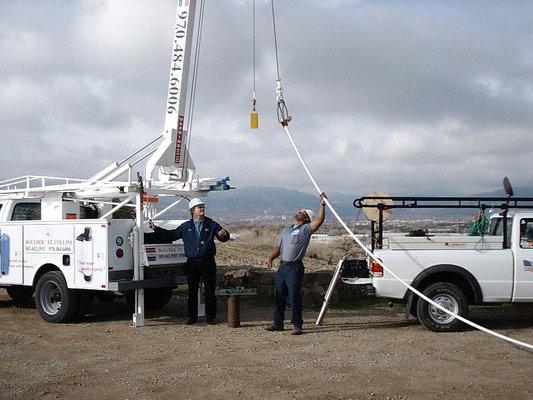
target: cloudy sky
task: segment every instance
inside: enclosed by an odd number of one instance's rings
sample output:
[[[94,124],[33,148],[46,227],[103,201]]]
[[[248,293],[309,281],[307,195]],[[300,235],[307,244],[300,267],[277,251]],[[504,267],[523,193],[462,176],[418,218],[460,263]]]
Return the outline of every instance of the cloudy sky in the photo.
[[[281,71],[286,100],[293,119],[290,128],[323,189],[357,195],[377,190],[398,194],[420,193],[465,194],[498,189],[503,176],[508,175],[515,186],[533,186],[533,2],[448,1],[346,1],[285,0],[276,2]],[[81,177],[87,177],[160,134],[163,126],[175,0],[143,0],[27,1],[5,0],[0,2],[0,179],[29,173]],[[230,176],[235,186],[270,185],[308,191],[313,190],[275,117],[275,64],[269,1],[257,0],[257,85],[261,130],[248,130],[252,80],[251,0],[207,0],[191,153],[201,176]]]

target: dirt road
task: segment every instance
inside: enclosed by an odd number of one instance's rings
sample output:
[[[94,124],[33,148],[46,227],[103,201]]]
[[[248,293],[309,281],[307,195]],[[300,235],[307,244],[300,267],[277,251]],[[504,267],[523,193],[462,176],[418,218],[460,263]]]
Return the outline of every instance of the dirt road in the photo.
[[[375,306],[362,310],[331,310],[323,327],[313,328],[316,311],[306,311],[305,335],[292,337],[288,331],[268,333],[261,328],[270,321],[271,308],[248,301],[243,303],[242,316],[244,327],[229,330],[223,323],[212,327],[203,323],[191,327],[185,325],[185,305],[183,293],[158,314],[149,316],[147,328],[131,328],[125,303],[119,300],[112,304],[94,303],[92,314],[82,323],[61,325],[48,324],[41,320],[35,309],[12,305],[4,291],[0,289],[0,398],[4,399],[219,399],[285,399],[296,398],[319,399],[483,399],[494,398],[533,399],[533,354],[476,331],[446,334],[431,333],[413,321],[405,321],[400,307]],[[473,320],[513,337],[533,344],[533,309],[501,308],[478,308],[472,312]],[[225,309],[221,305],[219,314],[223,316]]]

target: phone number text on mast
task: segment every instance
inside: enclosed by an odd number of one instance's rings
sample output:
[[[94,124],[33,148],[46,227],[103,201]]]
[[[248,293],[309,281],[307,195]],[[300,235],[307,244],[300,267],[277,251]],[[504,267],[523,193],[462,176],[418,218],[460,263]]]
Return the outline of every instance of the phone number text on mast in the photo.
[[[171,115],[177,112],[176,105],[177,107],[179,101],[180,85],[183,71],[186,30],[188,19],[188,11],[184,11],[179,14],[176,22],[174,38],[174,43],[172,57],[169,85],[167,104],[167,114]]]

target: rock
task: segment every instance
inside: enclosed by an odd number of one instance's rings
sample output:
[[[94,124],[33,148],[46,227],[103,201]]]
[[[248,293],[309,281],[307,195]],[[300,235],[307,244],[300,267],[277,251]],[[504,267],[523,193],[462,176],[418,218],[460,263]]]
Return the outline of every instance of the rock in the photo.
[[[316,282],[316,274],[312,272],[308,273],[306,273],[304,274],[303,283],[304,286],[314,285]]]
[[[274,271],[268,270],[264,271],[263,270],[261,274],[260,275],[260,283],[263,284],[271,284],[271,286],[274,282]]]
[[[333,276],[333,271],[325,270],[320,270],[315,272],[316,278],[316,284],[322,286],[328,286]]]

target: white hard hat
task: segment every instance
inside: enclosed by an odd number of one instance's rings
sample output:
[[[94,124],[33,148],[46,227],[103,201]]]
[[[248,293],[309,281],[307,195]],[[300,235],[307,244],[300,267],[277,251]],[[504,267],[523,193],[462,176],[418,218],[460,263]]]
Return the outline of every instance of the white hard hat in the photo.
[[[194,198],[190,200],[189,205],[189,210],[192,210],[195,206],[200,205],[204,205],[205,203],[199,198]]]
[[[304,209],[304,210],[307,214],[310,220],[310,221],[314,220],[315,216],[316,216],[315,212],[309,209]]]

